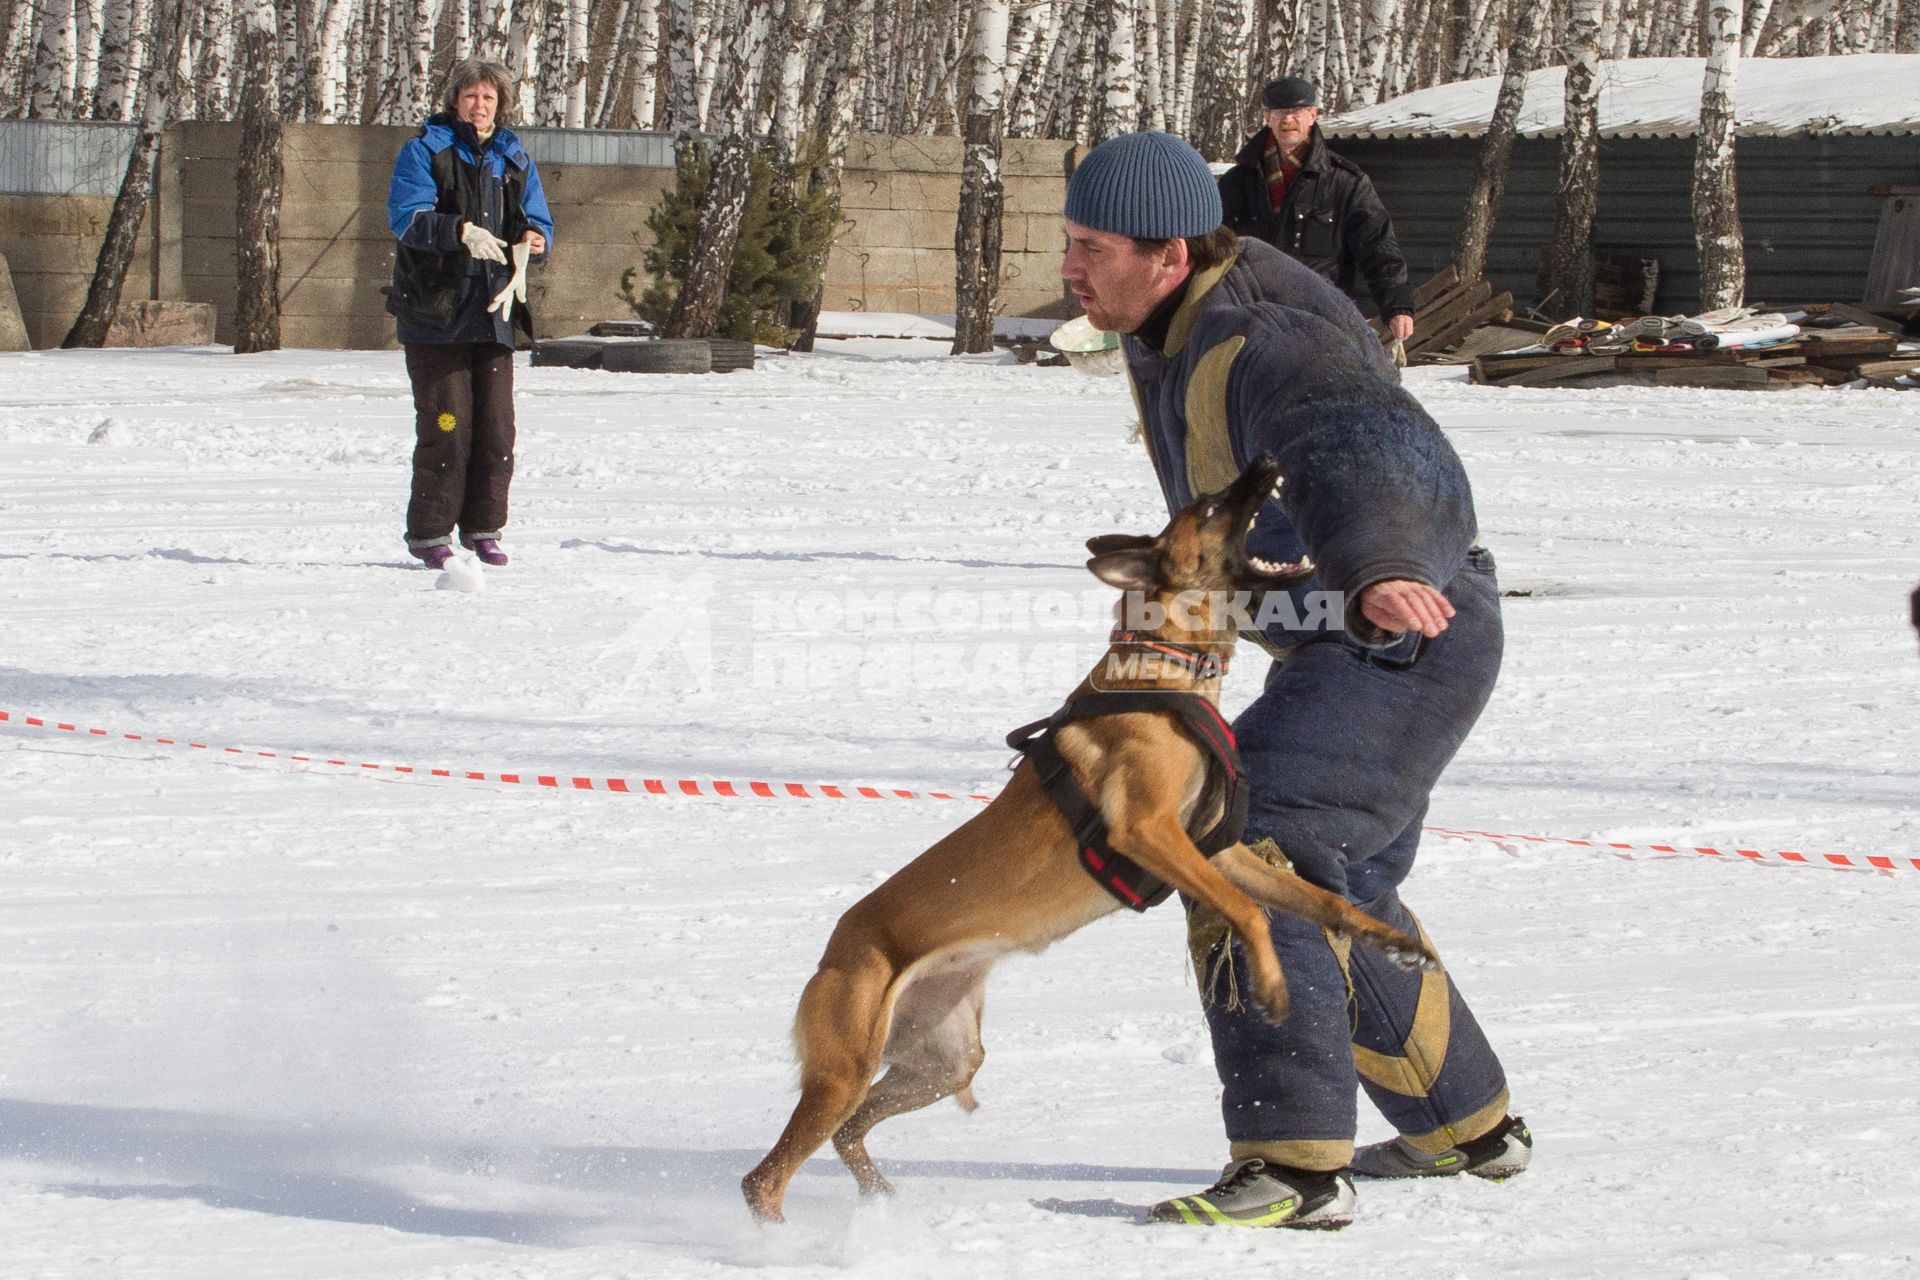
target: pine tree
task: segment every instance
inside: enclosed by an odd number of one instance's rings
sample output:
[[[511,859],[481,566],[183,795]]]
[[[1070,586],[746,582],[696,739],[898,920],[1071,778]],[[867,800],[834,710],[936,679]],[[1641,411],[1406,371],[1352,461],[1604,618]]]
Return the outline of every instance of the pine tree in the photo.
[[[830,194],[817,188],[803,194],[794,179],[779,182],[775,163],[763,153],[756,152],[731,269],[713,336],[779,346],[791,345],[798,332],[784,324],[793,302],[811,298],[834,230],[835,206]],[[661,329],[672,313],[688,271],[713,158],[704,144],[696,144],[694,153],[680,171],[676,183],[646,219],[656,241],[643,255],[643,265],[653,282],[636,296],[636,271],[623,273],[620,291],[635,313]],[[810,154],[797,160],[794,166],[804,172],[817,162]]]

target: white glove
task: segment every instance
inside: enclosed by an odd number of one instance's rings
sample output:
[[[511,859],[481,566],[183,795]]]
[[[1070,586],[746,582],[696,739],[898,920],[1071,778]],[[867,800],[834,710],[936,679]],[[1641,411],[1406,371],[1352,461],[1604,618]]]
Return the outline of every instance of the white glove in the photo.
[[[513,245],[511,251],[514,267],[512,278],[508,283],[492,300],[488,307],[489,313],[498,311],[503,319],[510,317],[512,304],[516,301],[525,303],[527,296],[527,267],[531,249],[529,244],[524,240]]]
[[[463,222],[460,237],[466,249],[474,259],[504,264],[506,243],[475,222]]]

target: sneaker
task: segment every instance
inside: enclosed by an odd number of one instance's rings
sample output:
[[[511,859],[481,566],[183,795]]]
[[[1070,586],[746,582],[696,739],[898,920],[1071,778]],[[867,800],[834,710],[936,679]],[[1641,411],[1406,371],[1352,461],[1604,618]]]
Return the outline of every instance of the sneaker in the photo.
[[[449,545],[440,544],[422,548],[412,548],[412,554],[419,558],[429,570],[442,570],[453,557],[453,550]]]
[[[478,558],[485,564],[492,567],[500,567],[508,564],[508,557],[501,547],[497,539],[481,537],[474,540],[471,545]]]
[[[1338,1229],[1352,1221],[1355,1198],[1353,1186],[1343,1173],[1310,1172],[1271,1164],[1257,1157],[1227,1164],[1219,1181],[1205,1192],[1160,1202],[1148,1210],[1148,1221],[1205,1226],[1220,1225],[1314,1229]]]
[[[1466,1173],[1490,1180],[1506,1180],[1524,1171],[1530,1164],[1532,1137],[1522,1117],[1509,1116],[1487,1134],[1434,1155],[1418,1151],[1402,1137],[1359,1148],[1346,1172],[1367,1178],[1394,1179],[1448,1176]]]

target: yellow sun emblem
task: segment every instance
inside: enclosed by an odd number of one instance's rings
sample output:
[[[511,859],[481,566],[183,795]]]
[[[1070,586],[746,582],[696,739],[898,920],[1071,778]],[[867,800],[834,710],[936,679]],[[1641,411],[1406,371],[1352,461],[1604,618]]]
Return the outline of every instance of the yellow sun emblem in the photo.
[[[451,433],[456,429],[457,421],[455,415],[450,412],[443,412],[438,416],[437,423],[439,430],[445,433]]]

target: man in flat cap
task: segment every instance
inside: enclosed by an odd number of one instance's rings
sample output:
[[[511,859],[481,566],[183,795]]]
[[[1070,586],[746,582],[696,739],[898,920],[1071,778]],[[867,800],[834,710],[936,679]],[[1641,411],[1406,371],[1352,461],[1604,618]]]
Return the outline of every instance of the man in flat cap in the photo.
[[[1362,277],[1391,335],[1404,341],[1414,333],[1413,300],[1405,262],[1386,211],[1369,179],[1354,163],[1328,149],[1318,125],[1317,95],[1311,82],[1295,76],[1271,81],[1261,93],[1266,126],[1248,140],[1236,157],[1236,165],[1219,179],[1225,224],[1239,235],[1259,238],[1293,256],[1345,291],[1352,292],[1356,276]]]
[[[1190,144],[1162,132],[1117,135],[1091,150],[1070,175],[1063,208],[1067,245],[1060,273],[1092,322],[1121,340],[1143,438],[1169,511],[1229,485],[1252,458],[1271,452],[1286,478],[1245,538],[1247,553],[1279,562],[1312,557],[1316,576],[1245,636],[1275,657],[1260,694],[1233,723],[1250,795],[1243,839],[1253,852],[1408,932],[1420,928],[1398,894],[1418,852],[1429,794],[1489,699],[1501,661],[1503,632],[1494,558],[1480,542],[1468,475],[1446,436],[1411,395],[1351,300],[1300,262],[1222,226],[1219,194],[1207,163]],[[1446,972],[1408,973],[1294,915],[1269,913],[1272,937],[1292,994],[1292,1013],[1277,1027],[1237,994],[1250,989],[1244,951],[1210,909],[1192,909],[1188,932],[1220,1079],[1229,1161],[1214,1186],[1153,1205],[1149,1220],[1177,1224],[1331,1229],[1353,1218],[1353,1176],[1511,1178],[1529,1166],[1532,1138],[1512,1111],[1504,1069],[1460,991]],[[1358,1084],[1399,1134],[1355,1150]]]

